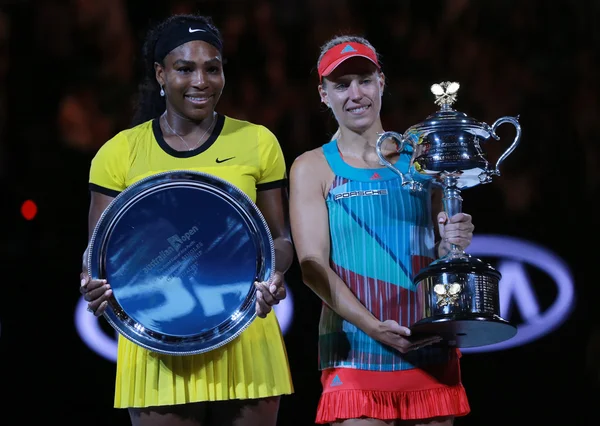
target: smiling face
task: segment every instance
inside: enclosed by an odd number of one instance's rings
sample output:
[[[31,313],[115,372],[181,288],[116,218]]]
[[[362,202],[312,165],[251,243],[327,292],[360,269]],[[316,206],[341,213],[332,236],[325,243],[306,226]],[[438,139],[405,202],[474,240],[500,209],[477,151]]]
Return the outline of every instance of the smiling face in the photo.
[[[174,110],[177,114],[194,121],[199,121],[211,116],[217,105],[225,84],[225,80],[221,55],[218,49],[204,41],[195,40],[186,43],[172,50],[164,59],[164,66],[155,64],[156,78],[165,91],[167,109]]]
[[[362,133],[370,128],[378,119],[381,108],[381,98],[384,86],[384,76],[371,61],[361,57],[354,57],[343,61],[331,74],[323,78],[323,83],[319,87],[319,91],[322,101],[331,108],[339,125],[358,133]]]

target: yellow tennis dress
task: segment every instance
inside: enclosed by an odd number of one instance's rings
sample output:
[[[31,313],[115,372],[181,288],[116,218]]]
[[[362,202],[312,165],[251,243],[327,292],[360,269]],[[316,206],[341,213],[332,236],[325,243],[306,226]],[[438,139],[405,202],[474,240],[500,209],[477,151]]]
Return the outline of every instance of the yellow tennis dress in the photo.
[[[181,356],[160,354],[146,349],[119,335],[114,406],[118,408],[170,405],[194,402],[260,398],[293,393],[293,385],[283,338],[276,316],[273,311],[265,319],[257,318],[236,339],[221,347],[202,354]],[[197,149],[184,152],[174,150],[165,142],[157,118],[119,133],[103,145],[92,160],[89,181],[90,190],[114,197],[130,185],[150,175],[171,170],[193,170],[210,174],[223,179],[238,187],[255,202],[257,191],[279,187],[285,184],[286,166],[280,146],[274,134],[263,126],[220,115],[209,139]]]

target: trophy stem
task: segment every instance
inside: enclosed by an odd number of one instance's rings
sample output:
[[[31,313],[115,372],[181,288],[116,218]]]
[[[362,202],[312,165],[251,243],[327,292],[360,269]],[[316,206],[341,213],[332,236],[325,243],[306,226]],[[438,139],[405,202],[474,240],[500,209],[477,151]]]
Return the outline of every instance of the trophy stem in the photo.
[[[462,212],[462,203],[461,190],[457,187],[458,183],[458,179],[456,176],[448,175],[443,177],[443,208],[449,218],[461,212]],[[458,246],[454,244],[451,244],[451,250],[442,258],[446,260],[450,258],[464,258],[466,255],[464,251]]]

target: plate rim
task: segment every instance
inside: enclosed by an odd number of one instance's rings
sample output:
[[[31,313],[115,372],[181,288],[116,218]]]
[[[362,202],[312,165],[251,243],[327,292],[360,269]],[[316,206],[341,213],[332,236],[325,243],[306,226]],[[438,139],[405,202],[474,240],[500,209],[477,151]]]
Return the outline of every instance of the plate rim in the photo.
[[[266,240],[265,254],[270,256],[264,259],[264,281],[272,280],[275,270],[275,251],[272,235],[264,216],[254,201],[244,192],[236,186],[222,178],[205,172],[185,169],[154,173],[139,180],[121,191],[108,205],[101,214],[94,228],[88,244],[87,271],[91,279],[101,279],[102,249],[110,237],[102,239],[100,235],[111,231],[107,228],[106,222],[114,219],[124,203],[131,201],[131,197],[170,181],[174,184],[178,182],[202,182],[224,193],[238,203],[244,204],[236,207],[251,209],[245,212],[249,219],[254,219],[254,225]],[[190,355],[208,352],[225,345],[239,336],[257,317],[255,309],[256,293],[252,291],[252,296],[239,305],[249,312],[242,323],[236,322],[223,334],[225,338],[210,345],[203,344],[206,340],[203,336],[215,332],[222,323],[206,332],[195,335],[194,338],[181,338],[179,342],[172,344],[165,343],[165,338],[156,336],[170,336],[148,330],[141,324],[130,317],[120,306],[113,295],[103,316],[111,326],[123,336],[139,346],[154,352],[171,355]],[[100,240],[100,248],[97,247]]]

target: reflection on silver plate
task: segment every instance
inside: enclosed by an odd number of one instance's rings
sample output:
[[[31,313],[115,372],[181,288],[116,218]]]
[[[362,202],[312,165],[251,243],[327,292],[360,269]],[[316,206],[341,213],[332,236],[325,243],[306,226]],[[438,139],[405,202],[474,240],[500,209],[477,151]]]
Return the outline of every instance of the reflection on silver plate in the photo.
[[[141,180],[120,193],[105,210],[95,228],[90,243],[88,266],[90,277],[107,280],[114,292],[104,316],[114,329],[130,340],[152,351],[174,355],[187,355],[206,352],[221,346],[236,338],[255,318],[255,298],[254,281],[269,281],[274,269],[274,246],[266,221],[252,200],[238,188],[221,179],[204,173],[186,170],[160,173]]]

